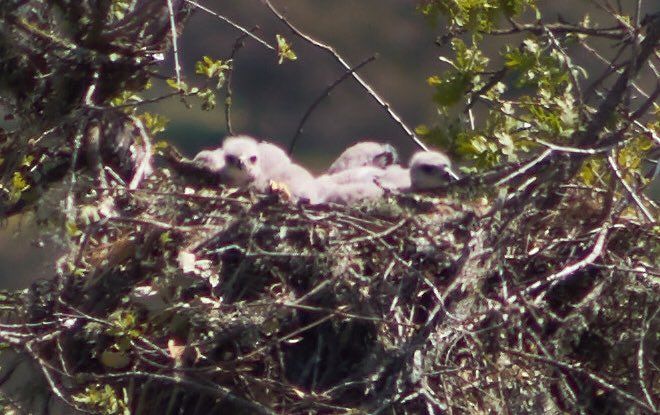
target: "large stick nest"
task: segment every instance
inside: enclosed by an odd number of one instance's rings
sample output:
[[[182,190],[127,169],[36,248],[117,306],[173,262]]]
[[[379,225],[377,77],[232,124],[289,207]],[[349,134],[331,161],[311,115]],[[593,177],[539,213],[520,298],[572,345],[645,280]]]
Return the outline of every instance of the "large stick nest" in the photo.
[[[539,282],[590,253],[602,226],[594,206],[575,196],[550,214],[530,207],[511,222],[444,197],[402,195],[352,208],[293,206],[276,195],[258,195],[215,186],[206,188],[179,180],[166,169],[136,191],[117,189],[108,195],[117,207],[108,218],[94,220],[107,201],[79,209],[77,242],[60,264],[65,273],[12,300],[16,309],[6,338],[15,349],[30,357],[49,379],[51,391],[79,409],[113,413],[127,407],[136,413],[438,413],[451,410],[458,413],[514,413],[574,411],[604,412],[606,407],[637,414],[650,411],[645,396],[658,381],[657,319],[651,319],[657,308],[657,282],[635,265],[650,262],[658,239],[649,229],[625,218],[612,224],[598,264],[588,264],[556,284]]]

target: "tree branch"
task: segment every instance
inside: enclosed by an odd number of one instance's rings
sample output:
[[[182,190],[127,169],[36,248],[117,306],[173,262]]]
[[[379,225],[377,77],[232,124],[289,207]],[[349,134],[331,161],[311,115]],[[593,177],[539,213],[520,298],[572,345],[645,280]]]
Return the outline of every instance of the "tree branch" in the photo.
[[[375,91],[366,81],[355,72],[350,72],[352,76],[362,87],[389,115],[392,120],[420,147],[426,151],[427,147],[416,135],[413,130],[405,124],[400,116],[392,109],[390,104],[379,95]],[[279,11],[275,8],[269,0],[262,0],[273,14],[291,30],[296,35],[307,42],[329,54],[348,71],[351,71],[351,66],[334,48],[315,39],[301,31],[296,27]]]
[[[292,139],[288,150],[288,154],[291,155],[299,137],[302,133],[304,124],[319,104],[330,95],[333,89],[358,70],[377,59],[378,55],[373,55],[371,56],[347,71],[325,88],[321,94],[317,98],[308,108],[299,123],[295,133]]]

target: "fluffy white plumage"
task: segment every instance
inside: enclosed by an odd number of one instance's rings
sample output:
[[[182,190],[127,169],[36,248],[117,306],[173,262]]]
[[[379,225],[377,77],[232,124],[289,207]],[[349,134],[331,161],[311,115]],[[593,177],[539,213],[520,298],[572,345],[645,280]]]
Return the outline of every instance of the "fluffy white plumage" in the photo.
[[[344,150],[341,154],[331,165],[327,171],[328,174],[333,174],[340,171],[365,166],[369,166],[383,168],[398,162],[398,154],[394,147],[389,144],[368,141],[364,141],[351,146]]]
[[[317,187],[316,198],[311,200],[312,204],[330,203],[347,204],[351,204],[366,200],[377,199],[383,197],[384,193],[384,189],[374,182],[363,181],[365,182],[341,183],[328,182],[322,183],[317,182]]]
[[[411,186],[411,178],[409,169],[395,163],[394,165],[388,166],[380,176],[375,179],[376,183],[380,186],[388,190],[401,191],[408,190]]]
[[[338,171],[333,174],[325,174],[317,178],[315,184],[317,189],[316,198],[311,203],[331,203],[350,204],[369,199],[375,199],[383,197],[386,189],[391,189],[391,185],[389,177],[386,178],[390,166],[386,169],[370,166],[360,166]],[[380,181],[387,184],[381,186]]]
[[[222,148],[218,148],[211,150],[202,150],[193,158],[192,163],[198,166],[206,169],[211,172],[218,173],[224,168],[225,164],[225,159],[224,152]]]
[[[313,188],[314,177],[300,165],[293,163],[284,150],[271,143],[257,140],[248,136],[236,136],[225,139],[222,149],[224,156],[224,166],[219,169],[221,181],[227,184],[244,187],[249,186],[253,187],[260,191],[267,191],[273,184],[284,185],[294,200],[306,198]]]
[[[274,144],[257,140],[248,136],[236,136],[225,139],[222,148],[200,151],[192,161],[217,174],[222,182],[229,185],[243,187],[250,186],[264,192],[272,187],[283,186],[293,201],[306,200],[313,204],[330,203],[352,204],[364,200],[381,198],[387,192],[415,191],[435,189],[459,178],[452,169],[450,160],[445,154],[435,151],[420,151],[413,155],[407,168],[393,162],[397,157],[396,152],[390,145],[371,142],[363,142],[347,148],[333,164],[327,173],[315,178],[303,167],[293,162],[283,150]]]
[[[445,154],[437,151],[421,151],[414,154],[410,161],[410,170],[411,190],[428,190],[440,187],[445,185],[449,182],[459,179],[459,176],[453,170],[451,166],[451,162]]]
[[[222,148],[225,160],[225,164],[219,172],[221,181],[229,185],[242,187],[247,186],[259,180],[263,177],[261,169],[260,153],[257,141],[251,137],[245,136],[235,136],[226,138],[223,144]]]
[[[409,169],[395,163],[382,168],[370,166],[355,167],[339,171],[333,174],[325,174],[316,179],[317,193],[316,203],[332,202],[336,203],[349,204],[368,199],[382,198],[386,191],[396,192],[407,191],[428,190],[440,187],[458,178],[451,168],[451,164],[447,156],[440,152],[434,151],[423,151],[414,154],[411,159]]]

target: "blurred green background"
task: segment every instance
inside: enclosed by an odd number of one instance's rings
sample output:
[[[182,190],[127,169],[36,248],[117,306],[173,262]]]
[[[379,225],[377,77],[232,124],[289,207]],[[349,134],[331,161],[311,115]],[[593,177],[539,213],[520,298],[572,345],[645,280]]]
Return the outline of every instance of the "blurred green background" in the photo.
[[[302,31],[333,47],[354,66],[377,52],[380,57],[359,72],[393,108],[410,127],[433,123],[438,119],[431,99],[433,91],[426,83],[427,77],[441,72],[447,66],[437,58],[448,53],[448,48],[436,46],[435,39],[444,33],[442,21],[432,26],[416,9],[414,0],[273,0],[274,4]],[[288,146],[305,111],[327,86],[345,71],[331,56],[297,38],[257,0],[213,0],[200,3],[248,29],[260,27],[255,33],[274,45],[276,33],[283,34],[292,45],[299,59],[278,65],[276,53],[248,38],[234,60],[232,120],[235,132],[249,134]],[[312,114],[297,145],[294,157],[315,172],[321,172],[344,147],[360,139],[371,138],[392,143],[399,149],[405,160],[415,148],[408,137],[355,81],[349,78],[336,88]],[[33,279],[53,276],[53,263],[58,251],[56,244],[44,241],[44,248],[37,248],[34,242],[37,232],[29,218],[17,217],[5,223],[0,235],[0,287],[8,289],[28,286]],[[202,148],[217,146],[226,133],[222,93],[215,110],[208,112],[202,111],[197,100],[191,99],[192,108],[188,109],[176,97],[150,105],[145,109],[171,119],[167,130],[159,136],[176,144],[186,155],[192,155]],[[179,40],[184,79],[190,85],[202,84],[204,80],[195,74],[194,63],[206,55],[216,59],[226,59],[231,53],[240,32],[213,16],[197,9]],[[587,13],[602,26],[612,25],[611,19],[586,0],[538,1],[548,22],[560,17],[569,22],[580,22]],[[499,51],[504,44],[518,45],[519,37],[507,35],[487,44],[486,50],[496,63]],[[577,63],[584,66],[589,74],[600,73],[600,64],[585,52],[577,55]],[[173,91],[162,81],[156,81],[147,96],[153,97]],[[172,78],[175,70],[170,52],[158,72]],[[646,70],[637,83],[648,90],[657,81],[652,73]],[[660,10],[660,4],[657,0],[644,0],[643,13]],[[622,5],[629,10],[638,2],[630,0],[621,0]],[[608,57],[615,53],[615,49],[602,52]]]

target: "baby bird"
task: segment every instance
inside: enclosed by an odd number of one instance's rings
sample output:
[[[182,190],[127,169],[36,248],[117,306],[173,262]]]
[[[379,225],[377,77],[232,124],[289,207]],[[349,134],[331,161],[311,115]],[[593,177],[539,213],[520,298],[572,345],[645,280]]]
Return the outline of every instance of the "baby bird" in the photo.
[[[375,183],[363,182],[355,182],[357,183],[339,184],[320,189],[318,199],[314,202],[319,203],[334,203],[348,205],[367,200],[381,199],[385,193],[383,189]]]
[[[459,175],[453,171],[449,158],[443,153],[436,151],[421,151],[414,154],[410,161],[410,170],[409,174],[411,183],[410,190],[429,190],[443,186],[452,181],[460,179]]]
[[[260,153],[259,147],[257,141],[250,137],[246,136],[237,136],[233,137],[228,137],[223,143],[222,149],[224,156],[224,165],[219,171],[220,178],[223,183],[233,186],[243,187],[247,186],[256,181],[263,179],[261,168]]]
[[[351,204],[365,200],[382,198],[388,192],[416,191],[433,190],[460,178],[452,169],[450,160],[445,154],[435,151],[420,151],[413,155],[407,168],[394,163],[397,159],[397,153],[391,145],[372,142],[363,142],[347,148],[332,165],[326,174],[315,178],[303,167],[293,162],[283,150],[272,143],[257,140],[248,136],[236,136],[225,139],[222,148],[201,151],[193,158],[193,163],[217,175],[221,182],[232,186],[245,187],[249,186],[261,191],[278,188],[291,197],[291,201],[306,200],[312,204],[329,203]]]
[[[387,169],[371,166],[359,166],[339,171],[333,174],[325,174],[318,177],[315,182],[316,189],[316,199],[311,199],[312,204],[327,203],[350,204],[369,199],[377,199],[383,197],[386,189],[390,190],[393,185],[388,176],[388,172],[392,165]],[[381,186],[380,181],[387,184]]]
[[[241,187],[250,186],[260,191],[267,191],[272,187],[279,188],[290,196],[293,201],[314,198],[313,191],[315,191],[313,184],[314,178],[308,171],[301,166],[291,161],[286,152],[274,144],[263,141],[258,141],[251,137],[245,136],[228,137],[223,144],[223,150],[225,157],[225,166],[221,170],[221,181],[227,184]]]
[[[393,164],[384,169],[384,172],[374,179],[376,183],[383,188],[392,191],[402,191],[410,189],[411,183],[410,170],[397,164]]]
[[[389,144],[385,144],[371,141],[364,141],[356,144],[347,148],[332,164],[327,171],[329,175],[344,170],[365,166],[370,166],[384,168],[397,162],[398,160],[398,154],[394,147]]]
[[[368,199],[377,199],[383,197],[386,192],[420,191],[433,189],[441,187],[454,180],[458,180],[458,176],[451,168],[451,163],[445,154],[435,151],[423,151],[414,154],[411,159],[409,168],[394,164],[382,168],[371,166],[354,167],[331,174],[322,175],[316,180],[317,192],[317,198],[314,203],[322,203],[331,202],[345,204],[349,204]]]
[[[225,164],[225,159],[224,152],[222,148],[218,148],[213,150],[203,150],[196,154],[192,161],[192,164],[213,173],[218,173],[224,168]]]

